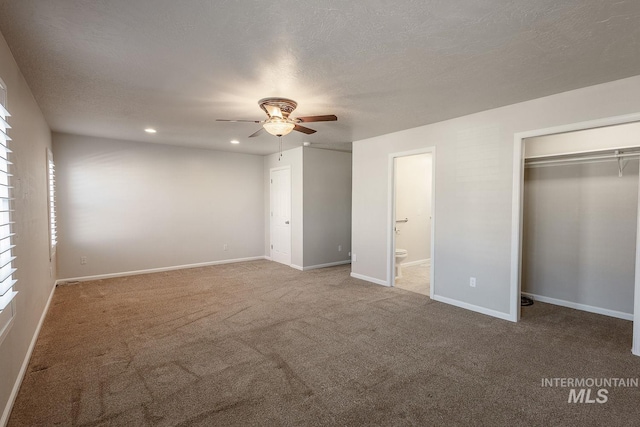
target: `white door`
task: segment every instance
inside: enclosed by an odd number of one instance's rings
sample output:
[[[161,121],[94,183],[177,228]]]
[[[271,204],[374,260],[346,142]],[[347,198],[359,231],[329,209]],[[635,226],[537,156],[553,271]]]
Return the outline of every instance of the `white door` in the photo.
[[[270,172],[270,212],[271,260],[288,265],[292,264],[291,263],[291,187],[290,168],[284,169],[272,169]]]

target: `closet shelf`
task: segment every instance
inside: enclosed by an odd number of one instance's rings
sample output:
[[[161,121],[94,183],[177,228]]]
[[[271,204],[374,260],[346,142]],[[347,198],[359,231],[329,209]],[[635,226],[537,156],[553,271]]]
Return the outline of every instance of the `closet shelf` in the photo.
[[[533,158],[526,158],[524,162],[526,167],[559,165],[614,160],[618,162],[619,177],[621,176],[625,165],[623,162],[626,160],[640,157],[640,148],[624,149],[620,149],[595,152],[564,154],[537,157]]]

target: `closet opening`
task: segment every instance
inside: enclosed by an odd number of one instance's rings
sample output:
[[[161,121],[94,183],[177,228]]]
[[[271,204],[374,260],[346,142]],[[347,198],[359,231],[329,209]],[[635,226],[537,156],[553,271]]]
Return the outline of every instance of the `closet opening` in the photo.
[[[608,126],[576,128],[553,132],[516,136],[516,147],[520,144],[521,168],[520,193],[514,193],[520,198],[518,295],[511,295],[520,301],[520,294],[538,301],[614,317],[634,322],[633,354],[639,355],[640,333],[638,326],[638,314],[640,281],[638,240],[640,176],[640,121],[616,123]]]

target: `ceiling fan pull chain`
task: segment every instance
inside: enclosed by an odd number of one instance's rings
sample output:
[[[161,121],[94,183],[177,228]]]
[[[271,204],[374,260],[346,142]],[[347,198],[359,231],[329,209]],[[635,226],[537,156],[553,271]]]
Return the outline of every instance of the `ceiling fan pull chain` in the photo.
[[[279,158],[278,160],[280,161],[282,157],[282,136],[279,136]]]

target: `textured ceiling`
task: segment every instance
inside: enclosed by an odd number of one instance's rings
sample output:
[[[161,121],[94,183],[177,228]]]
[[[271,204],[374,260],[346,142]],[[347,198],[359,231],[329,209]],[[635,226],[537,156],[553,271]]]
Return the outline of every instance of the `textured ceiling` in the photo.
[[[379,0],[345,1],[305,0],[275,1],[199,0],[0,0],[0,28],[53,131],[263,154],[277,151],[277,139],[267,134],[248,140],[259,124],[214,122],[216,118],[265,119],[257,103],[261,97],[278,96],[295,99],[299,106],[293,115],[337,114],[338,122],[308,124],[319,132],[308,136],[294,132],[283,139],[287,149],[305,141],[332,146],[564,91],[640,74],[640,0],[458,0]],[[142,130],[149,125],[158,129],[157,135],[147,135]],[[238,139],[242,144],[232,147],[229,140]]]

